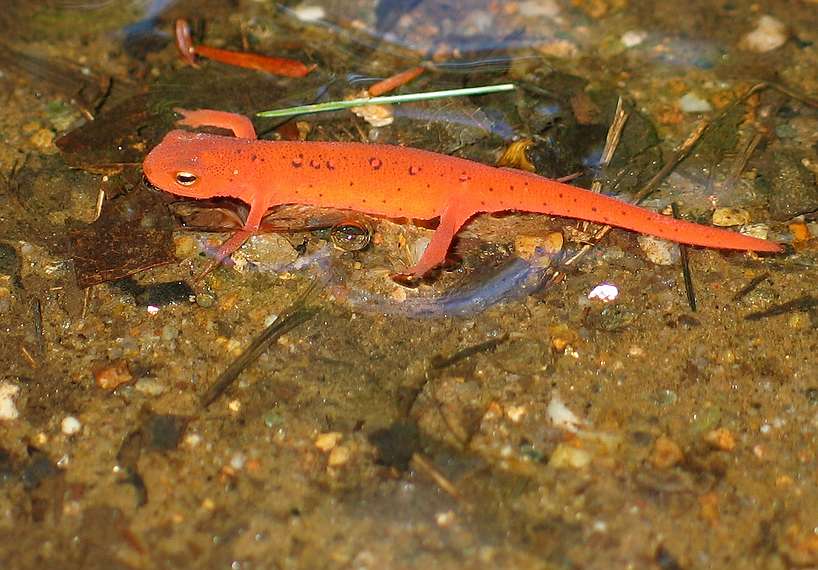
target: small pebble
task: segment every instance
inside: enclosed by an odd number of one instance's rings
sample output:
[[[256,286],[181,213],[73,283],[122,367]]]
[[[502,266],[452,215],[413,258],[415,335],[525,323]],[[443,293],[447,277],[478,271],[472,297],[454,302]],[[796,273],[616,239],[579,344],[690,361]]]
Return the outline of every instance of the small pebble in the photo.
[[[246,462],[246,456],[240,452],[236,452],[231,458],[229,463],[230,467],[238,471],[243,469]]]
[[[514,245],[515,252],[518,256],[527,261],[540,268],[548,267],[553,257],[560,253],[563,247],[564,241],[563,235],[559,232],[551,232],[544,235],[519,235],[515,238]]]
[[[686,94],[679,99],[678,103],[681,110],[686,113],[706,113],[712,111],[712,105],[706,100],[691,92]]]
[[[342,438],[342,434],[339,432],[328,432],[319,435],[315,441],[315,446],[322,451],[327,452],[333,449]]]
[[[175,326],[171,325],[166,325],[162,328],[161,337],[163,341],[169,341],[174,339],[178,337],[179,331]]]
[[[713,225],[722,227],[741,226],[750,222],[750,216],[749,212],[743,209],[739,208],[722,207],[717,209],[713,212],[712,219]]]
[[[132,377],[126,361],[122,360],[117,360],[98,367],[93,370],[93,375],[98,386],[105,390],[112,390],[123,384],[131,381]]]
[[[215,296],[211,294],[207,293],[200,293],[195,296],[195,301],[197,305],[203,308],[208,308],[214,305],[215,301]]]
[[[731,431],[726,428],[722,427],[710,431],[705,436],[705,441],[714,448],[723,451],[733,451],[736,445],[735,438]]]
[[[679,445],[669,438],[665,436],[660,436],[656,441],[650,457],[651,464],[658,469],[666,469],[675,466],[684,459],[684,455]]]
[[[456,520],[456,516],[453,510],[448,510],[448,511],[437,513],[435,516],[436,524],[441,527],[449,527]]]
[[[348,462],[351,456],[350,448],[344,445],[333,448],[328,457],[328,467],[338,467]]]
[[[305,4],[300,4],[293,9],[293,13],[296,18],[304,22],[316,22],[322,20],[326,17],[326,12],[322,6],[309,4],[303,3]]]
[[[794,241],[798,242],[803,241],[808,241],[811,237],[810,232],[808,227],[803,220],[796,220],[788,224],[788,228],[792,234]]]
[[[0,420],[13,420],[19,418],[19,412],[15,405],[14,400],[20,391],[20,387],[8,382],[0,382]]]
[[[298,257],[298,253],[286,238],[278,234],[269,233],[253,235],[242,248],[235,253],[233,257],[235,261],[242,261],[245,267],[249,263],[264,271],[276,272],[293,263]]]
[[[621,35],[621,41],[623,45],[627,48],[631,48],[639,45],[644,42],[647,37],[647,32],[640,30],[630,30]]]
[[[679,257],[679,244],[651,236],[641,235],[637,237],[638,244],[645,254],[649,261],[657,265],[667,266],[677,264]]]
[[[184,442],[187,446],[192,448],[197,446],[202,442],[202,438],[199,434],[193,433],[188,433],[184,438]]]
[[[522,418],[526,414],[527,410],[525,406],[511,406],[507,408],[506,413],[510,420],[515,423],[519,423]]]
[[[785,24],[769,15],[764,15],[759,18],[756,28],[743,36],[739,42],[739,47],[744,50],[759,53],[765,53],[776,49],[784,45],[788,38],[788,32]]]
[[[590,464],[592,458],[589,452],[585,450],[577,448],[565,443],[561,443],[556,447],[549,460],[549,466],[556,468],[567,468],[580,469]]]
[[[82,428],[82,424],[76,417],[72,416],[66,416],[61,423],[61,430],[63,434],[68,435],[73,435],[79,432]]]
[[[742,228],[740,232],[741,234],[760,239],[767,239],[769,234],[769,226],[762,223],[756,224],[750,224],[746,225]]]
[[[54,133],[48,129],[43,128],[36,131],[30,138],[30,142],[41,151],[46,152],[52,152],[56,150],[53,144],[54,140]]]
[[[167,387],[162,382],[155,378],[141,378],[136,383],[134,387],[136,391],[149,396],[159,396],[167,391]]]
[[[628,355],[632,357],[641,357],[645,355],[645,350],[641,347],[637,345],[632,345],[628,350]]]

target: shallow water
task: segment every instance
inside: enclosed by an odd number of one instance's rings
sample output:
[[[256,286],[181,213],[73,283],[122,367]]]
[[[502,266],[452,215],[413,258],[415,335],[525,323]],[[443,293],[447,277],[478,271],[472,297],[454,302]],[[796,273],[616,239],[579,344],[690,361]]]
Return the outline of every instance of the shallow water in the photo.
[[[523,1],[164,2],[112,1],[10,2],[0,16],[0,218],[0,358],[0,568],[79,568],[785,568],[818,566],[816,438],[818,411],[816,264],[818,193],[818,3],[633,2],[628,0]],[[632,200],[704,120],[709,127],[688,156],[668,172],[642,204],[657,211],[676,201],[684,219],[764,234],[789,246],[783,255],[763,256],[688,248],[689,266],[698,309],[690,309],[676,246],[648,244],[632,232],[613,229],[574,261],[597,229],[576,220],[532,214],[477,215],[460,233],[449,264],[414,289],[395,283],[389,275],[411,265],[432,234],[427,225],[304,208],[275,210],[230,264],[194,281],[209,262],[207,255],[247,213],[240,203],[183,203],[146,185],[138,165],[176,120],[173,107],[207,107],[244,113],[338,99],[422,62],[429,68],[400,93],[513,82],[515,92],[396,106],[391,125],[377,127],[347,111],[254,122],[262,138],[400,143],[495,165],[514,140],[531,140],[512,164],[587,187],[596,178],[605,193]],[[173,22],[182,16],[191,22],[197,43],[292,58],[318,66],[304,78],[283,78],[211,62],[187,68],[173,45]],[[609,167],[598,163],[619,96],[629,114]],[[370,234],[363,249],[334,231],[351,226]],[[238,358],[244,366],[234,381],[209,391]],[[588,298],[601,283],[617,287],[615,300]],[[244,351],[264,332],[268,344],[249,355]]]

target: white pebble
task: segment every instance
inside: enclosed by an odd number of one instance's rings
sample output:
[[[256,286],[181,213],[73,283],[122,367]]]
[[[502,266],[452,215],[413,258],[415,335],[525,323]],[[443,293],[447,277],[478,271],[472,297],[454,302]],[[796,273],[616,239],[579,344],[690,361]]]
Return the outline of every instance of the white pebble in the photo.
[[[788,38],[788,32],[785,24],[769,15],[764,15],[759,18],[758,23],[756,28],[742,37],[739,43],[739,47],[744,50],[760,53],[768,52],[776,49],[785,44]]]
[[[242,470],[246,462],[246,456],[240,452],[236,452],[230,460],[230,466],[237,471]]]
[[[639,45],[644,42],[647,37],[647,32],[640,30],[630,30],[621,35],[621,41],[623,45],[627,48],[631,48]]]
[[[682,111],[688,113],[703,113],[712,111],[712,107],[708,101],[691,92],[686,94],[679,99],[679,106]]]
[[[610,302],[615,300],[618,296],[618,288],[612,284],[605,283],[595,286],[588,295],[588,299],[597,300],[604,302]]]
[[[19,418],[19,412],[14,404],[14,400],[20,391],[20,387],[8,382],[0,382],[0,420],[13,420]]]
[[[305,4],[301,4],[293,9],[293,13],[298,19],[304,22],[314,22],[319,21],[325,18],[326,12],[322,6]]]
[[[82,428],[82,424],[76,417],[72,416],[66,416],[61,423],[61,430],[63,434],[68,435],[73,435],[79,432]]]

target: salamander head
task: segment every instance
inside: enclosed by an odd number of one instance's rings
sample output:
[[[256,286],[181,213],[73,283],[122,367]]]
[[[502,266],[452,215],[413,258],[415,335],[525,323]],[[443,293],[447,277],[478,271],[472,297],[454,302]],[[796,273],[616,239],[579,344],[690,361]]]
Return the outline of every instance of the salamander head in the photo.
[[[239,185],[234,176],[235,161],[233,156],[235,139],[208,134],[175,130],[168,133],[162,141],[146,157],[143,163],[143,172],[151,184],[167,192],[181,196],[195,198],[210,198],[218,196],[235,196]]]

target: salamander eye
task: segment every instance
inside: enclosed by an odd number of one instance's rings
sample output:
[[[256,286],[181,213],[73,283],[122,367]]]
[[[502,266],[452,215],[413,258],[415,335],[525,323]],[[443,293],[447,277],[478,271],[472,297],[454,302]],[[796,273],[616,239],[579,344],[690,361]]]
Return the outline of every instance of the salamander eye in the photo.
[[[195,174],[188,172],[184,171],[176,172],[175,179],[177,183],[183,186],[191,186],[197,182],[198,178]]]

